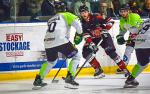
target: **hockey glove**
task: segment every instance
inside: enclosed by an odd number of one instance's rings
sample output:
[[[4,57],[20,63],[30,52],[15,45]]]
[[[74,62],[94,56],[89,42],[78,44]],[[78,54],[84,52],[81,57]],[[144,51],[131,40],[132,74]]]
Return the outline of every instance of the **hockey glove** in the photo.
[[[82,35],[76,33],[74,39],[74,40],[75,45],[79,45],[77,44],[81,43],[82,39]]]
[[[95,54],[98,50],[98,48],[92,41],[89,46],[89,47]]]
[[[118,35],[116,36],[117,42],[119,45],[123,45],[125,43],[125,39],[124,39],[123,35]]]

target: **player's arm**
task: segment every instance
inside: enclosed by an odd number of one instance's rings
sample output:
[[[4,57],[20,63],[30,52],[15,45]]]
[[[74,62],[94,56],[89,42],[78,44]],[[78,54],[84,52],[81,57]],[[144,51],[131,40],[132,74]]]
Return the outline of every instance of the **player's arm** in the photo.
[[[76,32],[79,36],[80,35],[83,33],[81,23],[79,19],[77,18],[73,20],[72,25],[76,30]]]
[[[67,13],[63,13],[64,17],[66,21],[69,26],[73,26],[76,30],[76,33],[74,38],[74,42],[76,45],[79,44],[82,40],[82,31],[83,33],[81,23],[79,19],[76,15],[72,14],[73,13],[65,12]]]
[[[110,17],[109,17],[105,19],[104,20],[104,24],[105,22],[104,27],[106,30],[110,30],[114,24],[114,20]]]
[[[82,38],[82,32],[83,34],[81,23],[79,19],[78,18],[74,19],[74,21],[72,22],[72,26],[76,29],[76,31],[74,39],[74,42],[77,46],[80,42],[81,44]]]
[[[100,25],[101,28],[106,30],[110,30],[114,24],[114,20],[110,17],[108,17],[104,19],[101,15],[97,15],[96,17],[99,21]]]
[[[120,20],[119,30],[119,34],[116,36],[117,42],[119,45],[123,45],[125,42],[124,36],[127,31],[124,27],[124,22],[123,24],[122,20]]]

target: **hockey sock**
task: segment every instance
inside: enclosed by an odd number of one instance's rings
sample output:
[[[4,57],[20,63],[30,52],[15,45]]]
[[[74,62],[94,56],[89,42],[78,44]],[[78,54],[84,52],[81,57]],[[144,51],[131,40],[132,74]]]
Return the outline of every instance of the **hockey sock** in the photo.
[[[90,63],[89,61],[90,64],[94,69],[101,68],[100,64],[99,63],[96,59],[97,58],[93,58],[93,59]]]
[[[79,64],[81,57],[79,52],[74,56],[73,56],[71,61],[69,63],[68,71],[70,72],[73,77],[75,77],[77,68]]]
[[[45,79],[44,78],[49,72],[52,68],[57,62],[56,61],[58,60],[56,60],[52,62],[47,61],[43,63],[40,69],[39,75],[41,76],[41,79]]]
[[[120,69],[124,70],[125,68],[126,70],[126,66],[124,61],[119,58],[121,57],[117,56],[114,60]]]
[[[76,68],[74,68],[72,59],[69,64],[69,65],[68,69],[72,76],[74,77],[76,73]]]
[[[123,70],[126,69],[126,66],[124,61],[122,60],[116,64],[120,67],[119,68]]]
[[[134,48],[130,46],[127,46],[125,50],[124,57],[123,55],[123,60],[126,64],[127,66],[129,62],[131,57],[131,53],[133,53]]]
[[[136,64],[133,69],[132,71],[132,75],[135,79],[147,66],[148,65],[142,66],[140,64]]]
[[[69,65],[68,69],[72,76],[74,77],[76,73],[77,68],[79,64],[80,60],[81,57],[77,54],[72,58],[72,59],[69,64]]]

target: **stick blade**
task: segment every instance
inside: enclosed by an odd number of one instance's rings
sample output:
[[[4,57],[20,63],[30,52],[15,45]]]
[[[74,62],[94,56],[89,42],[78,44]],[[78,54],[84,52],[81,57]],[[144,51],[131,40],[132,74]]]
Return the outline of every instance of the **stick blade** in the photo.
[[[58,80],[52,80],[52,83],[58,83],[60,81]]]

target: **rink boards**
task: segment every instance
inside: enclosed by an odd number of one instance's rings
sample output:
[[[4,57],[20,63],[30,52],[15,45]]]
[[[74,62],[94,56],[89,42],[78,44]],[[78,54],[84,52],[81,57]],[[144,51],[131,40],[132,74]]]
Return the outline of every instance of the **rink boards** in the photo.
[[[46,61],[46,56],[45,56],[43,40],[47,29],[47,25],[44,21],[40,23],[8,23],[0,24],[0,51],[0,58],[1,56],[0,63],[0,81],[3,80],[19,79],[33,78],[38,72],[38,70],[42,64],[42,63]],[[115,71],[117,67],[115,63],[107,56],[101,47],[97,55],[96,56],[99,61],[100,61],[105,73],[115,73]],[[116,40],[116,38],[115,38],[119,31],[119,27],[118,22],[117,20],[116,22],[112,29],[109,31],[112,36],[115,45],[117,50],[117,53],[121,56],[123,55],[125,47],[125,45],[117,45]],[[83,75],[92,75],[94,71],[90,66],[89,64],[86,64],[84,70],[80,73]],[[48,77],[52,77],[60,66],[62,62],[63,61],[58,61],[58,62],[55,67],[54,65],[54,69],[48,76]],[[137,63],[136,59],[135,54],[133,52],[131,61],[129,64],[129,68],[131,69],[133,65]],[[60,74],[64,76],[65,74],[66,76],[66,72],[67,62],[63,67],[63,69]],[[80,50],[79,51],[81,56],[82,47],[84,43],[84,41],[76,47]],[[72,27],[70,31],[75,31],[73,32],[71,32],[71,36],[74,36],[74,33],[76,31]],[[80,66],[81,66],[85,60],[81,58],[79,67]],[[72,42],[73,38],[73,37],[69,38]],[[150,71],[148,68],[146,72]],[[126,36],[127,38],[127,33]]]

